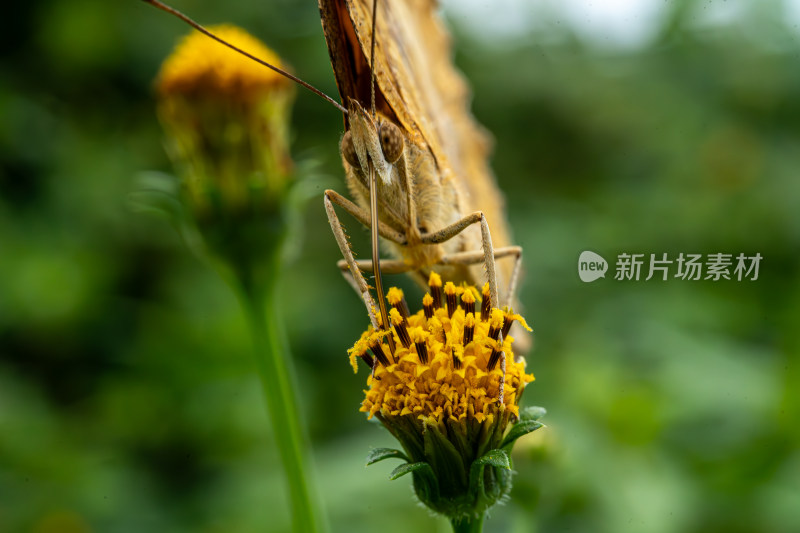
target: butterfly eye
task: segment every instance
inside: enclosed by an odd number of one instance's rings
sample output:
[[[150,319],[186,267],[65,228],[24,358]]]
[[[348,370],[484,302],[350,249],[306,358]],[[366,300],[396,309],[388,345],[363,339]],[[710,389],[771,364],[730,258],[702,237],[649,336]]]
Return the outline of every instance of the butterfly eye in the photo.
[[[389,163],[394,163],[399,159],[403,152],[404,147],[404,143],[401,131],[396,125],[390,122],[382,122],[380,129],[380,142],[384,156]]]
[[[350,131],[346,131],[341,140],[340,149],[342,155],[349,165],[355,167],[359,167],[360,163],[354,148]]]

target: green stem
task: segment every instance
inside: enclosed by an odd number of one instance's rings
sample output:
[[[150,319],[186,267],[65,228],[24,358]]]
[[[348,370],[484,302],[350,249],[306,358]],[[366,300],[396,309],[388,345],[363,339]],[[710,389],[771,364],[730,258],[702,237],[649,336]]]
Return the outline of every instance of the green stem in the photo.
[[[451,520],[451,524],[453,528],[453,533],[482,533],[485,514],[483,514],[477,519],[464,518],[460,520],[454,519]]]
[[[278,306],[276,295],[279,277],[279,262],[275,260],[266,279],[259,282],[260,275],[242,276],[240,296],[252,331],[257,366],[275,439],[287,479],[293,520],[293,530],[297,533],[315,533],[323,530],[321,518],[316,499],[312,496],[307,439],[301,421],[293,372],[290,361],[290,353]]]

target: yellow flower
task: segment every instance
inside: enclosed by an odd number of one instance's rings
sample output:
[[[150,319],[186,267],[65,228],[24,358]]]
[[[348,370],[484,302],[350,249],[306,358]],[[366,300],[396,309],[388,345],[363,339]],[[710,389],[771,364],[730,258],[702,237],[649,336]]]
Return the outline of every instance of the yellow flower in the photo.
[[[290,107],[294,97],[294,86],[290,80],[198,32],[194,32],[182,40],[163,64],[156,82],[159,116],[167,133],[167,150],[181,175],[190,211],[200,224],[228,221],[242,214],[275,211],[284,200],[292,167],[288,146],[288,127]],[[280,59],[262,43],[239,28],[225,25],[209,28],[212,32],[237,47],[280,67]]]
[[[381,341],[389,332],[369,329],[350,351],[351,363],[356,370],[356,357],[362,357],[371,366],[372,356],[380,363],[368,379],[368,388],[361,410],[373,415],[379,414],[384,417],[410,416],[421,423],[442,425],[444,421],[461,422],[467,419],[491,423],[496,416],[518,415],[518,397],[525,385],[534,380],[533,375],[525,373],[525,360],[515,357],[512,346],[513,339],[507,334],[512,322],[517,320],[530,330],[522,317],[507,310],[493,309],[487,317],[476,311],[476,289],[470,286],[457,287],[449,282],[444,286],[445,306],[435,307],[432,296],[426,295],[424,299],[433,311],[429,318],[423,309],[410,316],[401,289],[391,288],[386,298],[392,306],[390,316],[396,349],[393,355]],[[437,286],[437,278],[431,277],[433,287]],[[457,294],[461,295],[461,303],[456,303]],[[503,334],[502,347],[498,340]]]
[[[377,331],[369,327],[349,351],[351,365],[357,372],[360,357],[372,371],[360,410],[379,419],[400,443],[404,451],[378,448],[369,455],[368,464],[392,457],[407,461],[394,470],[392,479],[412,472],[416,494],[428,507],[457,521],[476,518],[509,493],[511,484],[509,451],[518,437],[542,426],[538,420],[545,412],[540,408],[530,408],[521,414],[518,403],[526,384],[534,380],[533,375],[525,372],[525,361],[513,353],[513,338],[507,334],[513,322],[517,321],[530,330],[522,317],[507,309],[492,309],[488,304],[488,284],[480,294],[472,285],[457,286],[450,282],[443,284],[439,275],[432,273],[429,280],[430,292],[423,297],[423,309],[411,315],[401,289],[391,288],[388,294],[390,329]],[[394,337],[394,348],[383,340],[390,335]]]

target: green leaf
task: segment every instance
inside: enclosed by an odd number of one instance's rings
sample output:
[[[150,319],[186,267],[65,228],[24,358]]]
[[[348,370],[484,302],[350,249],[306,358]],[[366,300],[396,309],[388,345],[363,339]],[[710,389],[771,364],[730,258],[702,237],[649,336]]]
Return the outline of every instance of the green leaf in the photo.
[[[411,472],[417,472],[427,478],[428,477],[435,479],[433,471],[429,464],[426,462],[417,462],[415,463],[407,463],[400,465],[394,469],[390,475],[390,480],[395,480]]]
[[[395,458],[402,459],[408,462],[409,460],[405,454],[399,450],[388,448],[377,448],[370,451],[366,460],[366,465],[368,466],[389,458]]]
[[[535,420],[524,420],[526,421],[521,421],[514,425],[503,440],[500,447],[503,448],[509,447],[519,438],[544,426],[542,423]]]
[[[540,419],[546,415],[546,409],[542,407],[538,406],[530,406],[521,409],[519,417],[520,422],[531,421],[535,421]]]

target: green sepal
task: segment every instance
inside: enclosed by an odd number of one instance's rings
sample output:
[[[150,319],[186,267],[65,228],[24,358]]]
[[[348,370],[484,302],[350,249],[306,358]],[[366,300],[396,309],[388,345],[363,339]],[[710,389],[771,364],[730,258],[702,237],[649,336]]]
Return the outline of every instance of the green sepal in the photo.
[[[483,498],[487,496],[484,489],[484,470],[486,466],[491,466],[508,470],[511,468],[510,460],[507,451],[500,449],[493,449],[474,461],[470,468],[470,474],[469,489],[474,498]]]
[[[413,473],[415,491],[419,499],[423,502],[428,503],[439,499],[439,484],[435,474],[429,463],[425,462],[416,462],[403,464],[394,469],[390,475],[390,480],[394,480],[408,473]]]
[[[514,425],[505,437],[500,446],[502,448],[510,448],[513,443],[519,438],[544,426],[542,423],[535,420],[524,420],[526,421],[521,421]]]
[[[400,450],[388,448],[377,448],[370,451],[366,459],[366,465],[368,466],[389,458],[395,458],[402,459],[407,462],[409,462],[408,457],[402,452]]]
[[[463,460],[457,449],[442,433],[436,425],[426,425],[426,429],[423,434],[425,456],[436,475],[446,495],[453,492],[457,493],[463,490],[467,481],[465,465]]]
[[[417,462],[415,463],[404,463],[395,468],[390,475],[390,480],[395,480],[411,472],[418,472],[424,476],[436,480],[432,469],[427,462]]]

